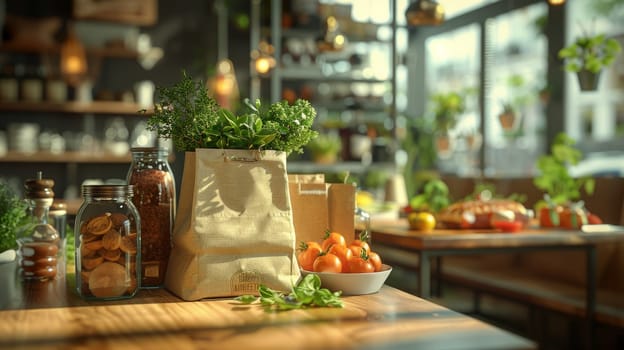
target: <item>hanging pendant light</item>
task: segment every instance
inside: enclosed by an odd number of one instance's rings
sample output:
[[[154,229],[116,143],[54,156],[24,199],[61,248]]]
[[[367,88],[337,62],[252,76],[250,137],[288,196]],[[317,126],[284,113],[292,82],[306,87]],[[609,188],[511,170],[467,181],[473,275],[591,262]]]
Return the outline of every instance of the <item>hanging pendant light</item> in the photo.
[[[251,52],[251,57],[254,63],[254,67],[257,73],[263,75],[267,74],[271,69],[275,67],[276,62],[273,56],[274,52],[274,47],[266,41],[262,40],[258,45],[258,49]]]
[[[67,39],[61,44],[60,63],[61,73],[66,81],[71,85],[78,85],[86,74],[87,72],[87,63],[85,50],[74,30],[72,26],[68,26]]]
[[[561,5],[565,3],[565,0],[548,0],[548,3],[551,5],[556,6]]]
[[[208,94],[213,97],[222,108],[232,111],[236,109],[236,104],[239,98],[239,90],[233,63],[228,59],[222,59],[217,63],[215,75],[210,78],[207,82]]]
[[[417,0],[410,4],[405,13],[406,18],[408,25],[414,26],[431,25],[438,25],[444,22],[445,12],[443,6],[434,0]]]

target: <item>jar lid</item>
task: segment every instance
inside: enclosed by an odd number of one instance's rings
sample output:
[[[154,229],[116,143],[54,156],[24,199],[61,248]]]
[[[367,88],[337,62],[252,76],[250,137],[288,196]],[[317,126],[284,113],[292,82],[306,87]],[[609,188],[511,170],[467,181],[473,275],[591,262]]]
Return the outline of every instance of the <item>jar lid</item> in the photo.
[[[168,153],[168,149],[167,148],[157,147],[133,147],[129,150],[133,153],[162,153],[166,154]]]
[[[133,196],[134,190],[134,185],[82,185],[82,195],[85,196],[96,197],[117,198],[121,197],[122,198]]]

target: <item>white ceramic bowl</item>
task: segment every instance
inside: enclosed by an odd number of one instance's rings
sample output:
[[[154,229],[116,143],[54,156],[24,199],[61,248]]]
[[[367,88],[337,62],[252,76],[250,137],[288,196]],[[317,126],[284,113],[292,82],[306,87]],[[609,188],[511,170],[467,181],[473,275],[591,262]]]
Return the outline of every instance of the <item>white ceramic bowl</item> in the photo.
[[[343,295],[359,295],[376,293],[382,287],[392,270],[391,266],[384,264],[383,263],[381,271],[369,273],[340,273],[318,272],[314,272],[302,270],[302,274],[304,275],[315,273],[321,278],[321,288],[326,288],[334,292],[341,290]]]

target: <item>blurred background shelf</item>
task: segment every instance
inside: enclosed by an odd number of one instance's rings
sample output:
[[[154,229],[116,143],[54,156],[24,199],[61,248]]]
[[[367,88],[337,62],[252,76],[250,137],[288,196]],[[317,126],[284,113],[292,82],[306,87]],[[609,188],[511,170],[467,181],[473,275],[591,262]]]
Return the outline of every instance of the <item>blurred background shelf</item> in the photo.
[[[144,116],[152,114],[153,110],[144,110],[138,104],[129,102],[109,101],[95,101],[87,103],[75,102],[58,103],[48,102],[9,102],[3,101],[0,105],[0,111],[29,112],[43,112],[50,113],[50,112],[82,114],[114,114],[135,115]]]

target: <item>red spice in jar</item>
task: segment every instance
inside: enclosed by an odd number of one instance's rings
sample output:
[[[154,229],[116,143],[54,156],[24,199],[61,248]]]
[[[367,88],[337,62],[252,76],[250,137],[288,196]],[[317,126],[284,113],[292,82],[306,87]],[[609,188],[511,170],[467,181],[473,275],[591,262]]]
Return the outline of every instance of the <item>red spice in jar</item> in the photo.
[[[141,224],[141,287],[157,287],[163,285],[171,247],[171,235],[175,196],[174,183],[173,178],[167,170],[149,169],[132,169],[128,183],[134,186],[134,194],[132,201],[139,213]]]

